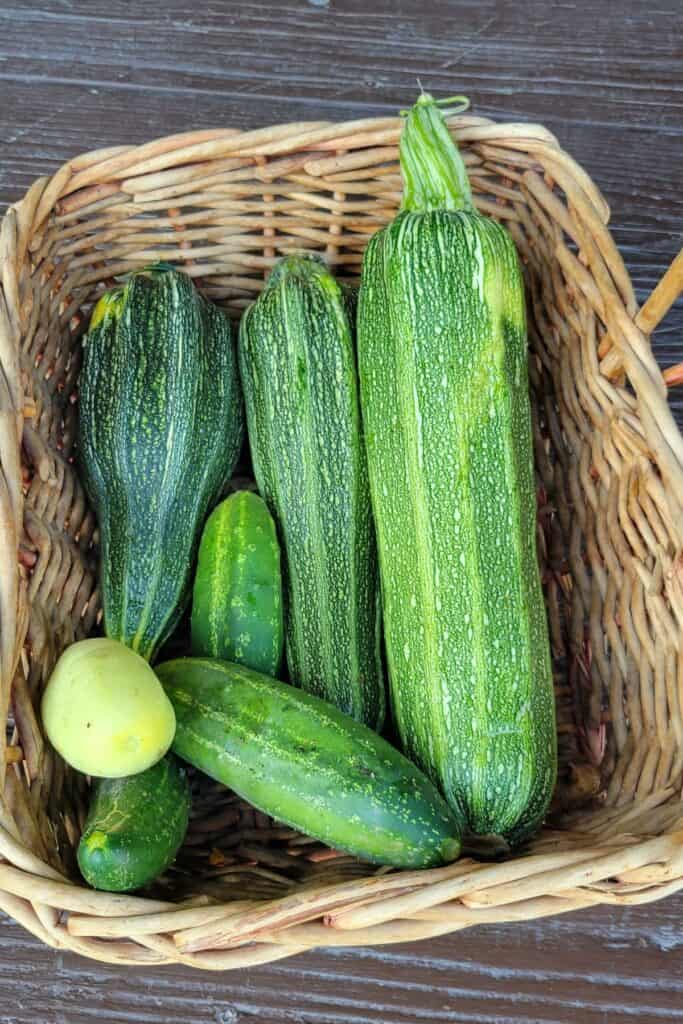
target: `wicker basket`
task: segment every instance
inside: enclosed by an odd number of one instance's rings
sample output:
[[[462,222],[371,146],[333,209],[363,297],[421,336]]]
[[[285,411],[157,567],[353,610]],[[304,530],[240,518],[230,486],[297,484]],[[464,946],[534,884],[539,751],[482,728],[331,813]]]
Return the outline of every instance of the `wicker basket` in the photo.
[[[103,961],[136,964],[180,962],[215,970],[270,961],[317,945],[386,943],[434,936],[484,922],[524,920],[600,903],[628,904],[655,900],[683,886],[683,442],[667,405],[666,383],[653,358],[647,336],[682,289],[683,258],[679,257],[642,309],[607,228],[608,208],[596,187],[543,127],[460,116],[451,122],[466,159],[477,206],[510,228],[525,266],[530,313],[531,373],[539,496],[538,533],[554,658],[561,778],[548,825],[523,854],[497,863],[479,862],[473,854],[446,868],[421,872],[375,870],[282,827],[243,804],[223,788],[196,775],[192,823],[176,866],[143,898],[93,892],[80,883],[73,856],[87,803],[86,781],[68,770],[43,739],[38,709],[43,686],[62,648],[96,628],[100,612],[95,569],[96,526],[72,464],[80,340],[93,300],[116,276],[156,259],[177,262],[197,279],[204,292],[237,315],[259,290],[276,257],[291,250],[319,249],[340,274],[356,277],[367,238],[394,214],[401,191],[396,159],[399,119],[292,124],[246,133],[221,130],[178,135],[138,147],[119,147],[80,156],[34,186],[3,218],[0,243],[0,714],[9,726],[0,736],[0,907],[45,942]]]

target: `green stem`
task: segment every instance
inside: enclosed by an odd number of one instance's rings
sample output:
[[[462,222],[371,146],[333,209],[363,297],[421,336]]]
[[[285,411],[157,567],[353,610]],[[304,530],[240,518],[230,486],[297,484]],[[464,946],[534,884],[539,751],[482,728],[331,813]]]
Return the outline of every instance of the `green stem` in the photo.
[[[296,276],[304,280],[315,279],[327,270],[327,265],[322,257],[316,253],[301,252],[291,254],[280,259],[271,270],[267,280],[267,287],[274,287],[285,277]]]
[[[401,210],[422,212],[433,210],[469,210],[473,208],[469,182],[464,162],[445,122],[446,117],[466,109],[469,104],[465,97],[456,97],[438,101],[424,92],[405,115],[406,119],[400,142],[400,161],[404,184]]]
[[[157,276],[169,272],[175,271],[179,268],[165,261],[157,261],[159,262],[145,266],[141,271],[137,272],[150,276]],[[129,276],[134,276],[135,272]]]

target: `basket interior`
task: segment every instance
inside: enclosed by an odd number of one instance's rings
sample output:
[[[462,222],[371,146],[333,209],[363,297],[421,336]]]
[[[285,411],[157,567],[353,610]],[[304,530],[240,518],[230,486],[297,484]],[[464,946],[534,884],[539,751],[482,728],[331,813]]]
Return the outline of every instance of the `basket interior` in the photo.
[[[682,523],[672,507],[640,419],[638,402],[608,333],[616,330],[612,307],[631,319],[637,309],[629,280],[605,226],[607,211],[596,189],[541,128],[493,125],[481,118],[461,117],[452,122],[467,164],[477,208],[503,222],[513,235],[524,266],[528,300],[530,367],[538,496],[538,544],[554,659],[560,771],[550,822],[553,834],[654,835],[673,828],[680,815],[683,725],[680,703],[683,675],[680,610]],[[74,851],[87,804],[86,780],[67,769],[43,739],[38,710],[42,690],[61,648],[98,629],[100,616],[96,577],[97,528],[73,464],[81,340],[93,302],[119,276],[158,259],[176,263],[194,277],[202,291],[237,317],[258,292],[275,259],[294,250],[319,251],[341,277],[356,283],[367,239],[394,214],[402,187],[396,162],[397,121],[390,119],[353,133],[297,126],[261,141],[258,134],[206,133],[210,138],[113,152],[72,161],[66,179],[23,211],[34,220],[17,266],[25,418],[21,467],[25,506],[20,558],[25,598],[19,629],[21,653],[8,724],[8,801],[25,843],[43,860],[74,875]],[[197,774],[191,828],[177,864],[156,887],[174,899],[198,890],[218,898],[264,898],[303,884],[372,873],[371,869],[276,824]],[[548,840],[548,831],[533,842],[538,847]]]

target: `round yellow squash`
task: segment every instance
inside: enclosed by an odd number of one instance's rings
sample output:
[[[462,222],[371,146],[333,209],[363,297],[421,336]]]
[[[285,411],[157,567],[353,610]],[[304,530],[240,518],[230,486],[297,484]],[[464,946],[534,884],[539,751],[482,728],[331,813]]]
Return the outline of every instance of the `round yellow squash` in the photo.
[[[52,745],[71,766],[91,776],[115,778],[136,774],[155,764],[169,749],[175,733],[175,715],[171,704],[151,667],[142,657],[117,641],[105,637],[79,641],[65,650],[56,664],[42,699],[42,715],[45,731]]]

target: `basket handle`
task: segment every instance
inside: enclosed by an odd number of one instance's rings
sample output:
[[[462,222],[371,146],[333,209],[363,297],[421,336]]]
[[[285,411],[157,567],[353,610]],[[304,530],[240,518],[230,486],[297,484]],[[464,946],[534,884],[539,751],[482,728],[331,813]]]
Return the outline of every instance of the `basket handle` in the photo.
[[[683,250],[682,248],[637,314],[635,323],[645,335],[650,335],[683,292]],[[668,387],[683,383],[683,362],[672,366],[663,371],[663,378]]]

